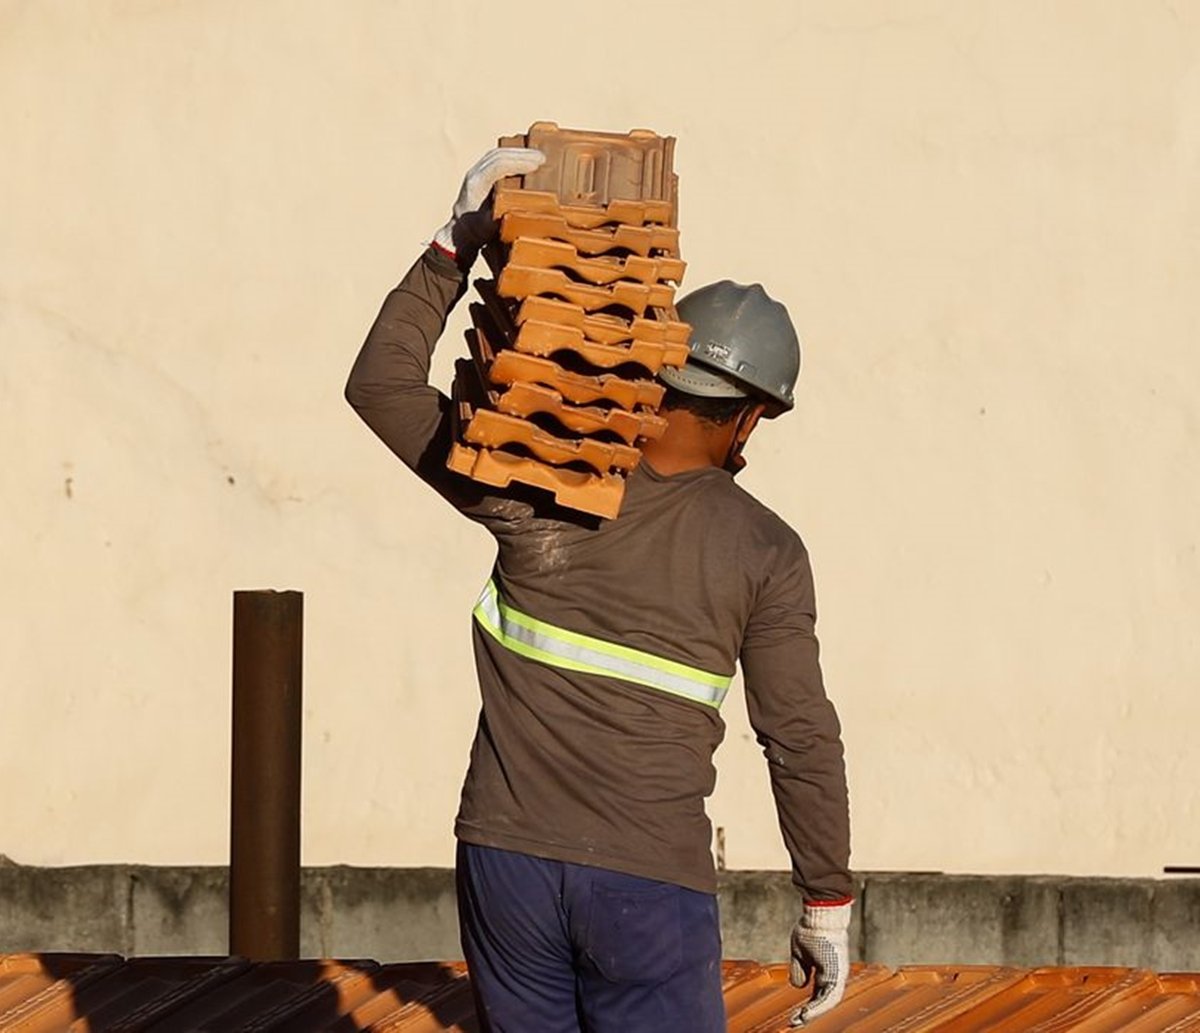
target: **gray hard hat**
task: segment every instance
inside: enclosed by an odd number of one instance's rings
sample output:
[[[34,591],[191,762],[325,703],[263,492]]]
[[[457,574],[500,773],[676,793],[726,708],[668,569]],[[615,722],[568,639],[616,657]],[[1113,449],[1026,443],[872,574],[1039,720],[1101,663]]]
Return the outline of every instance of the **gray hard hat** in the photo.
[[[801,365],[800,344],[785,305],[770,298],[760,283],[747,286],[723,280],[695,290],[677,304],[678,317],[692,326],[688,364],[681,368],[663,367],[658,376],[668,385],[684,393],[708,397],[743,397],[760,396],[769,402],[765,416],[774,417],[794,407],[793,391]]]

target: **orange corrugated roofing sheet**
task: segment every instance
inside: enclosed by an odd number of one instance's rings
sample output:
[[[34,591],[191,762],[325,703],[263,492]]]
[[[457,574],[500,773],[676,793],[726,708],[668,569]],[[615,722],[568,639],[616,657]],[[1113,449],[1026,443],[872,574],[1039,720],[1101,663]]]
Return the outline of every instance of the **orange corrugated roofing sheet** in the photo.
[[[142,958],[125,961],[113,955],[0,954],[0,1030],[9,1033],[163,1033],[178,1031],[294,1033],[478,1033],[466,972],[461,963],[379,964],[372,961],[311,961],[259,964],[228,958]],[[911,966],[893,970],[877,965],[855,965],[844,1001],[836,1010],[804,1027],[810,1033],[961,1033],[966,1030],[993,1033],[1200,1033],[1200,974],[1158,974],[1129,968],[1046,968],[1031,970],[983,966]],[[806,994],[789,985],[786,966],[726,961],[724,987],[730,1033],[781,1033]]]

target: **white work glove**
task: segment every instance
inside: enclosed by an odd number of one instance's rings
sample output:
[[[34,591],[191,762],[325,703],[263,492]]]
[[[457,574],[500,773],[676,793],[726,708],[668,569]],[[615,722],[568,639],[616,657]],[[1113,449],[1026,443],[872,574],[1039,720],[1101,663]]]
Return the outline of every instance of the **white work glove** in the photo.
[[[803,1024],[833,1009],[842,1000],[849,971],[849,925],[853,901],[829,904],[805,903],[803,913],[792,931],[790,977],[793,985],[801,989],[812,981],[813,991],[811,999],[794,1013],[790,1021],[793,1026]]]
[[[438,247],[452,256],[468,263],[473,260],[480,247],[495,235],[495,222],[488,202],[493,186],[501,179],[534,171],[546,161],[545,155],[539,150],[527,148],[496,148],[489,151],[467,171],[453,208],[450,220],[438,230],[432,240]]]

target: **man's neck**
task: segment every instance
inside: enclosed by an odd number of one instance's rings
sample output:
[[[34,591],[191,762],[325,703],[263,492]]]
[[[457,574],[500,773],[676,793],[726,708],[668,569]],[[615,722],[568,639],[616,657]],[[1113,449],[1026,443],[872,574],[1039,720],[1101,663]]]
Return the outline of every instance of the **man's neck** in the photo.
[[[730,448],[732,431],[723,429],[701,420],[685,410],[664,410],[661,414],[668,420],[668,428],[660,438],[646,442],[641,449],[644,457],[656,472],[667,476],[710,467],[721,467]]]

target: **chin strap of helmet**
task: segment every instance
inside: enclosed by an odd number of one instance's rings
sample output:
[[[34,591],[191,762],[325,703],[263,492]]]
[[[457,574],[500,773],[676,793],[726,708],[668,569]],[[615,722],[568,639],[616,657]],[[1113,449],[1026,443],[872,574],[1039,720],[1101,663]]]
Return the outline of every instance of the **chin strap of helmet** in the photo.
[[[752,410],[749,405],[741,410],[736,419],[732,440],[722,465],[723,469],[735,476],[747,465],[747,461],[741,454],[746,440],[739,440],[742,428]]]

